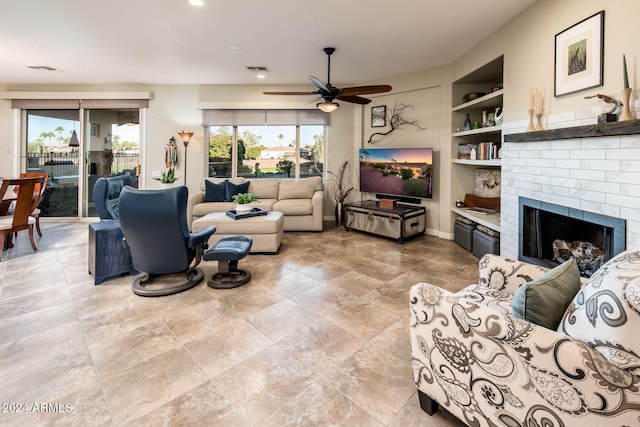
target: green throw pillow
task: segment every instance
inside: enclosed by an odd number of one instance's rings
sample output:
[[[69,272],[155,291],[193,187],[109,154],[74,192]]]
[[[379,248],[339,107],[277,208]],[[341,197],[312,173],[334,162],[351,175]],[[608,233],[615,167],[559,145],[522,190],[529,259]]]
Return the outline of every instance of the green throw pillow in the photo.
[[[548,271],[537,279],[524,284],[517,289],[512,301],[512,312],[515,317],[520,318],[552,330],[556,330],[567,308],[580,288],[580,276],[576,261],[571,259]]]

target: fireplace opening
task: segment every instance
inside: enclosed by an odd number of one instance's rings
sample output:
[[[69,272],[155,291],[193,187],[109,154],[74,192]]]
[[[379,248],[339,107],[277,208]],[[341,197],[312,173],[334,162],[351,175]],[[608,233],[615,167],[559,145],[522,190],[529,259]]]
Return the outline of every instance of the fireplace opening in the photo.
[[[606,261],[624,250],[625,244],[625,221],[621,219],[570,208],[520,197],[520,249],[519,258],[524,261],[548,267],[554,267],[571,258],[575,259],[582,276],[589,277]]]

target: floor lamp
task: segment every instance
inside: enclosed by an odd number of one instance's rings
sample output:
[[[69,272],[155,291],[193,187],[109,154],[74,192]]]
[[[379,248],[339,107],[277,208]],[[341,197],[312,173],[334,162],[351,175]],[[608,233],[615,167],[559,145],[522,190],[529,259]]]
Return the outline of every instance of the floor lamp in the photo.
[[[186,186],[187,168],[187,148],[190,140],[194,133],[193,131],[179,131],[178,133],[182,140],[185,148],[184,161],[184,183]]]

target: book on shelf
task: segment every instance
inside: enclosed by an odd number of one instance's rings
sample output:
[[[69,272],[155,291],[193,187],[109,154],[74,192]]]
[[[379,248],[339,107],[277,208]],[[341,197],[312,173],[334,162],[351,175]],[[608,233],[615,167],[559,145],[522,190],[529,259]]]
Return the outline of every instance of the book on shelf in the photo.
[[[476,207],[472,208],[468,208],[464,210],[469,213],[485,215],[494,214],[498,212],[497,210],[493,209],[479,207]]]
[[[500,142],[480,142],[482,143],[459,144],[458,147],[458,159],[477,160],[488,160],[499,159],[498,154],[500,146]]]

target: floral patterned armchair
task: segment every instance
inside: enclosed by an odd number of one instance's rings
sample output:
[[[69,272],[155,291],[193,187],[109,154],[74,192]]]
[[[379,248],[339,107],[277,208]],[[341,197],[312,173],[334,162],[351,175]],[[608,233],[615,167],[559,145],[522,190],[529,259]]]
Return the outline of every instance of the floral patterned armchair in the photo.
[[[520,286],[545,273],[545,268],[488,254],[479,261],[479,284],[470,286],[454,294],[427,283],[418,283],[410,291],[412,367],[422,409],[432,415],[440,405],[470,426],[640,426],[640,257],[640,249],[623,252],[606,263],[582,286],[567,309],[557,330],[551,330],[512,316],[511,298]]]

